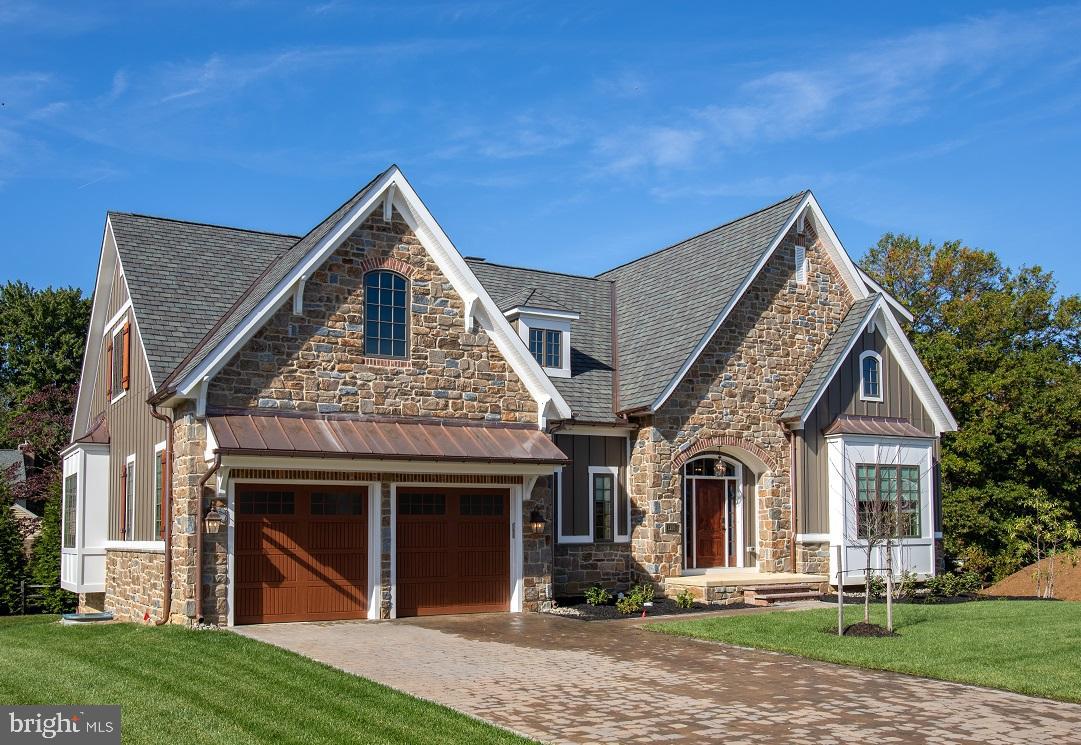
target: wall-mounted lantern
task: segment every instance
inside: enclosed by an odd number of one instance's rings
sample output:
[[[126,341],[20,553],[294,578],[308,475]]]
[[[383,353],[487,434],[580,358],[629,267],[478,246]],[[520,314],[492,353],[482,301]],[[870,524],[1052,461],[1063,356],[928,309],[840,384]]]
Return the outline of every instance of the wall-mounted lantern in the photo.
[[[546,522],[542,514],[537,510],[533,510],[530,515],[529,526],[532,534],[536,535],[540,535],[545,532]]]
[[[225,503],[221,500],[215,500],[207,511],[204,517],[204,526],[206,534],[216,534],[226,522]]]

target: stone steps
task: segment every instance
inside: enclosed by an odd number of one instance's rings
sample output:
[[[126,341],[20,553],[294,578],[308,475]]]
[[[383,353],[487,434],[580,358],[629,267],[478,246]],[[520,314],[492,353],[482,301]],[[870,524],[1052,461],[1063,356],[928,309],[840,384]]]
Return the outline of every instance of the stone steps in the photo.
[[[821,588],[804,583],[797,584],[745,586],[743,590],[743,601],[749,605],[766,606],[781,602],[791,602],[801,600],[813,600],[821,597]]]

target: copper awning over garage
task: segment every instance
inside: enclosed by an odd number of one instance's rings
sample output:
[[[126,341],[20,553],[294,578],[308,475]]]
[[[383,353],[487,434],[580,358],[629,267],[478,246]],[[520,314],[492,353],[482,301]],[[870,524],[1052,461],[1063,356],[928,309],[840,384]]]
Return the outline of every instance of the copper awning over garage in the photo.
[[[536,429],[507,425],[425,420],[421,422],[396,420],[309,415],[257,414],[229,414],[208,417],[217,446],[217,453],[224,455],[257,455],[359,459],[442,461],[500,463],[556,464],[567,462],[567,458],[546,434]]]

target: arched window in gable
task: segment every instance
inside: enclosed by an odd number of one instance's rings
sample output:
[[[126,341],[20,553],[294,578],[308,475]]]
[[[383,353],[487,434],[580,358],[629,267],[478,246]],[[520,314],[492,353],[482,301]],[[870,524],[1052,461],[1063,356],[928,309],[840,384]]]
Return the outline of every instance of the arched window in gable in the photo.
[[[389,358],[408,358],[409,313],[408,280],[400,274],[387,270],[375,270],[365,274],[365,332],[364,347],[366,355]]]
[[[882,361],[880,354],[871,350],[863,352],[860,356],[861,384],[860,389],[860,400],[879,402],[883,400]]]

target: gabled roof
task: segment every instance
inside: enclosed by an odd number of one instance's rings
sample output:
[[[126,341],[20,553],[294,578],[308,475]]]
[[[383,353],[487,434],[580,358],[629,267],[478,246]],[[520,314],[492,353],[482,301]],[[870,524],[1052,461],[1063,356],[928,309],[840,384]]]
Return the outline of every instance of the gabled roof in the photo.
[[[274,261],[264,265],[265,269],[252,280],[224,313],[220,314],[198,343],[189,347],[190,352],[163,383],[167,386],[184,377],[196,368],[256,307],[308,254],[330,230],[344,218],[394,166],[375,177],[299,240],[294,240]]]
[[[862,331],[882,296],[875,294],[854,303],[798,388],[780,417],[783,420],[801,417],[818,392],[828,384],[837,368],[843,361],[855,337]]]
[[[16,449],[5,449],[0,451],[0,477],[6,478],[9,484],[20,483],[25,481],[26,477],[24,453],[20,450]]]
[[[773,205],[601,274],[600,278],[614,280],[617,286],[618,336],[620,363],[620,409],[629,410],[651,406],[664,389],[675,377],[696,346],[710,330],[721,312],[734,300],[808,192],[801,192]]]
[[[160,384],[196,346],[262,270],[298,240],[295,236],[210,225],[122,212],[108,214],[153,382]]]
[[[613,375],[610,282],[590,277],[508,266],[484,261],[467,259],[470,268],[492,297],[509,298],[522,293],[521,288],[542,287],[551,301],[578,314],[571,322],[571,378],[552,378],[552,382],[569,404],[575,418],[581,421],[611,423],[622,422],[613,411],[612,391]]]
[[[566,312],[571,311],[559,302],[550,298],[536,288],[527,287],[497,301],[498,308],[505,313],[515,308],[528,307]]]

